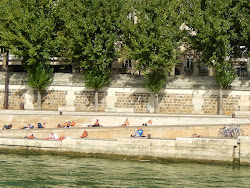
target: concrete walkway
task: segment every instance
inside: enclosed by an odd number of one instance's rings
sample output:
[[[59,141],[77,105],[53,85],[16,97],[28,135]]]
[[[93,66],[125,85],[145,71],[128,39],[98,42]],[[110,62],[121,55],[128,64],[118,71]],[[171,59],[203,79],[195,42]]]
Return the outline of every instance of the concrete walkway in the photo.
[[[99,119],[100,123],[105,127],[119,126],[120,124],[124,123],[126,118],[128,118],[131,126],[140,126],[144,123],[151,119],[152,119],[154,125],[162,126],[177,125],[185,126],[186,125],[212,125],[237,124],[250,124],[250,116],[237,116],[233,119],[232,116],[222,115],[204,115],[182,114],[175,114],[135,113],[124,113],[102,112],[62,112],[62,116],[59,111],[48,111],[26,110],[0,110],[0,126],[11,123],[13,124],[14,128],[23,127],[26,123],[30,123],[35,125],[39,122],[45,122],[48,129],[49,128],[56,128],[57,124],[61,124],[65,121],[73,121],[73,120],[77,123],[77,127],[87,127],[87,125],[94,123],[96,119]]]

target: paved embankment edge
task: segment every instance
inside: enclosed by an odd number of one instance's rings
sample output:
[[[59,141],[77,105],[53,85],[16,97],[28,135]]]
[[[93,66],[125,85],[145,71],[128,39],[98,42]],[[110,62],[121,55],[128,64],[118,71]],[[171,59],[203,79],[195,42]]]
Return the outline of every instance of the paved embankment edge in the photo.
[[[57,154],[62,155],[66,154],[76,156],[98,157],[124,159],[145,159],[155,161],[169,161],[190,162],[194,162],[218,164],[246,165],[250,165],[250,137],[245,136],[241,136],[236,139],[226,139],[204,138],[177,138],[173,140],[137,138],[123,138],[115,140],[97,140],[85,138],[86,139],[66,139],[62,141],[39,140],[37,139],[33,140],[27,139],[0,138],[0,153],[9,152],[19,153],[15,151],[27,153]]]

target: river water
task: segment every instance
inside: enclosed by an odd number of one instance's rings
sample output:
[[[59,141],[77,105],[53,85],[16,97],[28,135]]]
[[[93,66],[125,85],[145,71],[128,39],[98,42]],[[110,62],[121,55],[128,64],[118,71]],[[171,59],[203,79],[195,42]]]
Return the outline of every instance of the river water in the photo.
[[[47,155],[10,154],[0,154],[0,187],[179,187],[246,187],[250,187],[250,167],[246,166],[214,165],[187,163],[162,163],[147,161],[136,161],[94,158],[72,157],[67,156]]]

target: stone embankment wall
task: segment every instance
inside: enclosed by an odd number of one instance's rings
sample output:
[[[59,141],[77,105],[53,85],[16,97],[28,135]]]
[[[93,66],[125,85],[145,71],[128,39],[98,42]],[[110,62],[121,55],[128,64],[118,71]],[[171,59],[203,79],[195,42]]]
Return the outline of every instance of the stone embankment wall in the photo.
[[[160,113],[202,114],[217,114],[218,108],[219,94],[219,90],[214,77],[198,77],[176,76],[169,76],[166,87],[161,90],[159,94],[159,107]],[[154,96],[147,91],[143,85],[144,81],[143,76],[133,75],[114,75],[109,86],[101,89],[99,95],[99,111],[112,112],[139,112],[141,113],[154,111]],[[55,73],[53,83],[42,94],[42,110],[48,110],[71,111],[94,111],[94,93],[92,89],[85,87],[81,74],[71,74]],[[247,78],[237,78],[232,85],[232,89],[223,90],[223,114],[232,114],[239,111],[250,111],[250,80]],[[20,103],[24,103],[24,108],[29,110],[36,109],[37,105],[37,93],[27,86],[26,79],[27,75],[23,73],[10,74],[9,99],[9,109],[20,109]],[[3,108],[4,90],[4,75],[0,72],[0,108]]]
[[[95,140],[86,138],[84,139],[66,139],[62,141],[33,140],[21,139],[0,138],[0,149],[10,150],[15,149],[22,149],[28,151],[42,151],[74,153],[97,155],[122,156],[130,158],[151,159],[156,160],[160,159],[171,160],[188,161],[212,163],[235,164],[250,164],[250,151],[249,149],[250,137],[240,137],[237,139],[224,139],[202,138],[177,138],[174,140],[131,138],[122,138],[115,140]]]

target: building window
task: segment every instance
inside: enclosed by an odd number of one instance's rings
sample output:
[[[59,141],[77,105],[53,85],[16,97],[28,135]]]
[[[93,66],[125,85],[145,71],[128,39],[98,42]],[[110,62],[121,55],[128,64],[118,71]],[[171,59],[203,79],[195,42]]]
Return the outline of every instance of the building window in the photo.
[[[123,62],[123,68],[131,68],[132,67],[132,63],[131,60],[127,60]]]
[[[185,70],[187,71],[191,71],[192,70],[193,62],[193,58],[189,57],[187,57],[186,62]]]
[[[246,76],[246,70],[244,66],[239,66],[237,67],[236,68],[236,74],[240,77]]]

